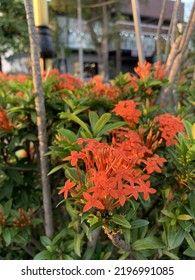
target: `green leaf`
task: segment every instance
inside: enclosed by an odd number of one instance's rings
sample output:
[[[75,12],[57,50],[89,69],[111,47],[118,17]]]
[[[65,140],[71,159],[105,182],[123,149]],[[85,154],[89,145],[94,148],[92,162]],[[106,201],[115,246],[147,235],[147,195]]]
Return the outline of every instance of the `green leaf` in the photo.
[[[193,141],[192,130],[192,125],[189,121],[185,120],[184,123],[185,128],[188,135],[191,141],[192,139]]]
[[[186,154],[186,158],[190,160],[191,161],[195,160],[195,144],[193,144],[188,150]]]
[[[193,191],[189,193],[189,199],[190,209],[190,213],[193,217],[194,219],[195,217],[195,191]]]
[[[161,210],[162,213],[166,216],[170,218],[175,218],[175,214],[172,213],[166,210]]]
[[[74,243],[74,250],[76,254],[80,257],[81,255],[81,234],[75,234]]]
[[[165,246],[165,244],[159,239],[153,236],[149,236],[151,237],[147,237],[136,241],[132,244],[132,248],[136,251],[138,251],[150,249],[157,249],[164,248]]]
[[[31,119],[34,124],[38,123],[37,122],[37,119],[36,112],[31,112]]]
[[[70,113],[64,112],[60,114],[60,118],[63,119],[68,119],[73,121],[79,124],[90,136],[92,139],[92,135],[89,129],[85,123],[86,122],[84,122],[79,118],[72,113]]]
[[[131,222],[131,228],[133,229],[143,227],[149,224],[150,223],[146,220],[140,219],[138,219]]]
[[[48,174],[48,176],[54,173],[62,168],[66,167],[68,165],[65,163],[63,164],[61,164],[53,168]]]
[[[172,249],[170,250],[177,248],[179,246],[180,246],[184,239],[185,235],[185,232],[181,227],[176,233],[174,229],[171,236],[171,239],[169,235],[169,249]]]
[[[89,120],[93,133],[94,131],[94,129],[95,125],[99,119],[99,118],[98,114],[94,111],[90,111],[89,114]]]
[[[185,234],[185,238],[188,244],[193,251],[195,251],[195,242],[191,235],[191,234],[186,232]]]
[[[69,168],[65,170],[65,176],[70,179],[75,180],[73,181],[79,182],[79,179],[82,178],[81,179],[84,184],[85,180],[85,176],[84,172],[80,170],[80,174],[80,178],[79,178],[79,176],[77,172],[76,168],[72,167],[73,168]]]
[[[104,113],[96,123],[94,127],[94,131],[93,131],[95,136],[97,136],[98,133],[105,125],[110,119],[111,118],[111,114],[109,113],[105,113],[105,115]]]
[[[117,214],[116,214],[112,216],[110,220],[110,221],[114,223],[122,226],[122,227],[130,229],[131,227],[130,223],[122,216],[121,216]]]
[[[9,216],[10,212],[12,207],[13,199],[11,199],[7,201],[4,206],[4,215]]]
[[[58,133],[63,136],[71,143],[73,143],[77,141],[77,137],[75,133],[68,129],[60,129],[59,128]]]
[[[195,251],[190,248],[186,249],[183,253],[183,254],[193,258],[195,258]]]
[[[65,228],[57,234],[54,238],[51,243],[51,246],[56,245],[57,242],[58,244],[58,241],[61,241],[59,240],[64,239],[67,233],[67,228]]]
[[[75,110],[74,109],[74,114],[77,115],[82,112],[88,109],[90,107],[88,106],[80,106],[80,107]]]
[[[41,236],[40,239],[41,242],[44,247],[50,246],[51,244],[51,240],[46,236]]]
[[[51,252],[47,251],[48,250],[44,250],[35,255],[34,260],[49,260],[51,256]]]
[[[171,259],[175,260],[179,260],[179,257],[176,255],[172,253],[167,250],[162,250],[162,253],[167,256]]]
[[[20,244],[24,244],[24,246],[27,242],[27,240],[22,236],[18,234],[19,235],[16,235],[13,240],[13,241]]]
[[[179,220],[183,220],[188,221],[186,220],[190,220],[193,218],[189,215],[187,214],[180,214],[182,215],[178,215],[177,218]]]
[[[3,231],[2,236],[6,244],[6,246],[10,245],[11,241],[12,241],[11,234],[10,230],[7,228],[6,227]]]
[[[86,260],[90,260],[93,255],[94,251],[95,251],[95,247],[88,247],[84,254],[83,259]]]
[[[102,226],[104,224],[102,222],[98,222],[94,224],[89,228],[89,233],[90,233],[96,229]]]
[[[111,123],[107,124],[98,132],[97,137],[98,137],[108,132],[109,131],[111,131],[115,129],[123,126],[126,125],[126,122],[121,121],[119,122]]]

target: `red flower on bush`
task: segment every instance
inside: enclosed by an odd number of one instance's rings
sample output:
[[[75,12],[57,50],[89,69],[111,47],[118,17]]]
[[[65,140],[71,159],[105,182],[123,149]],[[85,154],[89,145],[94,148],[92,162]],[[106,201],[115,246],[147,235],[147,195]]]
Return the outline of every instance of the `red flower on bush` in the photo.
[[[117,104],[113,110],[116,114],[117,115],[121,116],[126,122],[133,123],[137,124],[138,122],[139,116],[141,115],[141,111],[138,109],[136,109],[136,106],[139,105],[139,102],[134,102],[134,100],[124,100],[126,101],[121,101]]]
[[[165,65],[160,62],[162,61],[159,61],[155,63],[154,66],[154,78],[156,78],[158,80],[163,80],[161,79],[165,78],[167,71],[166,67]]]
[[[8,119],[6,111],[1,107],[0,108],[0,129],[5,130],[3,131],[10,132],[12,129],[13,125],[11,121],[8,120],[10,119]]]
[[[142,163],[146,165],[145,171],[152,165],[153,167],[153,171],[150,169],[148,173],[159,170],[165,160],[157,156],[152,159],[151,162],[147,161],[146,154],[150,154],[152,153],[147,147],[143,146],[142,142],[138,135],[134,131],[128,130],[130,131],[122,131],[120,136],[120,132],[115,132],[116,136],[113,136],[113,142],[110,146],[106,143],[101,143],[94,139],[78,139],[77,143],[81,146],[81,152],[72,151],[70,156],[67,157],[63,160],[70,160],[72,166],[75,166],[78,174],[80,177],[78,160],[83,161],[86,178],[85,182],[79,181],[76,188],[72,189],[76,184],[71,182],[69,178],[63,189],[58,193],[64,193],[64,197],[67,197],[69,190],[72,197],[79,203],[83,203],[84,205],[83,211],[85,212],[94,207],[101,210],[106,209],[110,211],[119,205],[123,206],[127,200],[133,197],[138,200],[139,193],[143,193],[144,199],[148,199],[150,194],[156,192],[156,190],[150,187],[149,174],[144,173],[144,169],[139,167]]]
[[[89,83],[90,83],[92,87],[91,87],[89,95],[89,97],[106,97],[110,99],[115,99],[121,94],[121,90],[119,87],[109,84],[105,84],[103,83],[103,79],[102,77],[97,75],[92,78]]]
[[[65,200],[67,198],[69,190],[73,188],[76,184],[76,183],[70,181],[70,179],[68,179],[65,183],[64,187],[58,192],[58,194],[62,194],[63,193]]]
[[[184,125],[182,121],[179,116],[177,117],[173,116],[168,113],[165,113],[165,114],[155,117],[154,122],[155,123],[159,122],[159,129],[161,132],[161,138],[163,138],[165,140],[166,144],[166,146],[169,146],[176,143],[175,137],[177,133],[182,132],[185,130],[184,127]]]
[[[144,64],[142,64],[139,62],[138,61],[138,66],[134,68],[134,70],[137,74],[139,76],[140,80],[147,78],[151,76],[151,65],[150,63],[145,61]]]
[[[162,171],[160,167],[161,167],[164,165],[162,164],[168,161],[164,158],[160,158],[156,153],[154,156],[155,157],[150,157],[145,160],[144,162],[146,165],[145,169],[146,169],[148,174],[150,174],[156,171],[157,172],[161,173]]]

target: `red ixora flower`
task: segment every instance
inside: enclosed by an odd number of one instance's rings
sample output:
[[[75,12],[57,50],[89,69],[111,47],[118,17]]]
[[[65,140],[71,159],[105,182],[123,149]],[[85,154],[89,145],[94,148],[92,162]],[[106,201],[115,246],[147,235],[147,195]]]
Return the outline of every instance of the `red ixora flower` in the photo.
[[[157,172],[161,173],[162,171],[160,167],[161,167],[164,165],[162,164],[168,161],[164,158],[159,157],[156,153],[154,156],[155,157],[150,157],[143,161],[146,165],[145,169],[146,169],[148,174],[150,174],[156,171]]]
[[[159,122],[159,129],[161,132],[161,138],[163,138],[165,140],[166,146],[169,146],[176,143],[175,137],[177,133],[182,132],[185,130],[184,125],[181,119],[180,120],[180,116],[176,117],[169,114],[170,113],[165,113],[165,114],[155,117],[154,122],[155,123]]]
[[[65,183],[64,187],[58,192],[58,194],[62,194],[63,192],[64,198],[65,200],[68,196],[68,194],[69,190],[73,188],[76,184],[76,183],[70,181],[70,179],[68,179]]]
[[[139,116],[141,115],[141,111],[138,109],[136,109],[136,106],[139,105],[139,102],[135,102],[134,100],[126,100],[122,101],[119,101],[119,102],[112,111],[116,113],[116,115],[117,115],[121,116],[126,122],[133,123],[137,124],[138,122]]]
[[[8,120],[10,119],[8,119],[6,111],[1,107],[0,108],[0,129],[5,130],[3,131],[10,132],[12,129],[13,125],[11,121]]]
[[[155,78],[159,80],[163,80],[161,79],[165,78],[167,72],[166,65],[161,62],[162,61],[157,61],[154,65],[154,78]]]
[[[125,202],[132,197],[137,200],[139,196],[139,193],[143,193],[144,199],[148,199],[150,194],[154,193],[157,191],[150,187],[149,177],[150,177],[149,173],[160,170],[164,160],[157,156],[151,162],[147,160],[148,155],[151,156],[151,151],[146,147],[137,133],[129,129],[125,129],[120,132],[116,130],[113,139],[112,144],[98,142],[96,139],[78,139],[76,144],[81,146],[81,152],[72,151],[70,156],[66,157],[65,160],[70,160],[71,165],[76,167],[76,169],[78,176],[78,181],[76,184],[68,179],[59,194],[64,193],[64,198],[68,198],[68,191],[77,203],[84,205],[83,212],[88,212],[92,207],[101,210],[106,209],[111,211],[118,206],[124,206]],[[83,170],[85,170],[85,180],[81,180],[81,171],[78,166],[82,163]],[[144,162],[148,169],[150,164],[153,169],[146,173],[147,169],[139,168]],[[78,165],[78,160],[80,161]],[[157,160],[159,161],[157,165]]]
[[[142,64],[139,62],[138,61],[138,66],[134,68],[134,70],[137,74],[139,76],[140,80],[147,78],[151,76],[151,65],[150,63],[145,61],[144,64]]]
[[[83,192],[83,196],[84,198],[87,202],[84,207],[83,212],[87,212],[89,210],[93,207],[96,207],[97,209],[104,210],[105,208],[101,201],[97,199],[94,195],[90,195],[89,193],[85,192]]]

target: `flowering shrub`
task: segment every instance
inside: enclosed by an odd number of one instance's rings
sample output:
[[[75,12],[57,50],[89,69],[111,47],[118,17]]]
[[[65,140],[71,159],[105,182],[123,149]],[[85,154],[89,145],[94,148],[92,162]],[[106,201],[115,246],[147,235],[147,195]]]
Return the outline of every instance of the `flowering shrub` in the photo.
[[[170,113],[169,109],[154,104],[157,95],[162,86],[166,86],[165,67],[159,62],[153,65],[146,63],[135,68],[136,75],[128,73],[120,75],[107,85],[98,77],[88,82],[84,82],[68,74],[60,74],[55,69],[50,73],[44,73],[43,82],[46,110],[50,163],[51,170],[49,174],[51,180],[53,207],[55,219],[55,235],[52,240],[44,236],[42,215],[42,196],[39,172],[39,157],[36,118],[34,103],[35,95],[30,77],[11,77],[1,74],[0,81],[0,204],[0,258],[9,259],[32,259],[185,259],[195,258],[195,236],[194,232],[195,212],[194,167],[195,151],[194,120],[186,108],[178,108]]]

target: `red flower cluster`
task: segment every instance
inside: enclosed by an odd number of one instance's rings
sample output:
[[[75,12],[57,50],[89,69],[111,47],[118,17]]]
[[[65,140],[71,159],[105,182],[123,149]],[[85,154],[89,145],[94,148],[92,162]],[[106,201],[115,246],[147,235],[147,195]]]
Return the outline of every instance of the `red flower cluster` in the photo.
[[[110,99],[111,99],[115,100],[121,93],[121,89],[118,87],[113,85],[107,84],[103,84],[103,78],[100,76],[94,76],[90,81],[89,83],[92,85],[90,92],[90,97],[102,97],[104,96]]]
[[[121,101],[117,104],[113,110],[116,114],[117,115],[121,116],[126,122],[133,123],[137,124],[138,122],[139,116],[141,115],[141,111],[139,109],[135,109],[138,104],[139,106],[139,103],[138,102],[134,102],[134,100],[124,100],[126,101]]]
[[[154,78],[156,78],[158,80],[163,80],[161,79],[165,78],[167,72],[166,65],[162,64],[161,61],[159,61],[155,63],[154,66]]]
[[[144,64],[142,64],[139,62],[138,61],[138,66],[134,68],[134,70],[137,74],[139,76],[140,80],[150,77],[151,77],[151,65],[150,63],[145,61]]]
[[[119,131],[115,131],[113,135],[113,140],[111,146],[106,143],[101,143],[94,139],[80,139],[76,142],[82,147],[80,152],[72,151],[70,156],[66,157],[64,160],[70,160],[71,165],[75,166],[78,174],[79,182],[71,182],[70,179],[67,180],[64,187],[60,190],[59,194],[64,193],[64,198],[67,198],[68,192],[78,202],[84,204],[83,212],[86,212],[93,207],[101,210],[106,209],[110,211],[119,205],[123,206],[128,199],[132,197],[138,199],[139,193],[142,193],[145,200],[149,199],[149,195],[154,193],[157,191],[150,187],[149,174],[155,171],[161,172],[160,168],[166,160],[158,156],[150,157],[151,160],[147,159],[146,154],[152,154],[152,151],[143,145],[139,136],[134,131],[128,130],[123,130]],[[81,180],[79,165],[83,161],[86,176],[85,183]],[[140,167],[144,164],[146,169]]]
[[[5,130],[3,131],[10,132],[12,129],[13,125],[11,121],[8,120],[10,119],[8,119],[6,111],[1,107],[0,108],[0,129]]]
[[[177,117],[173,116],[168,113],[165,113],[165,114],[155,117],[154,122],[154,123],[158,122],[159,124],[159,129],[161,132],[161,138],[163,138],[165,140],[166,144],[166,146],[169,146],[176,143],[175,136],[177,133],[182,132],[185,130],[184,127],[184,125],[182,121],[179,116]]]
[[[8,75],[4,73],[0,72],[0,78],[1,80],[5,80],[9,81],[12,80],[17,81],[21,83],[23,83],[30,77],[27,75]]]
[[[84,82],[70,74],[69,73],[61,74],[60,73],[57,69],[52,69],[49,73],[46,71],[44,72],[42,76],[46,79],[50,77],[55,76],[56,77],[56,81],[54,89],[56,91],[64,89],[68,90],[73,91],[82,87],[84,83]]]

